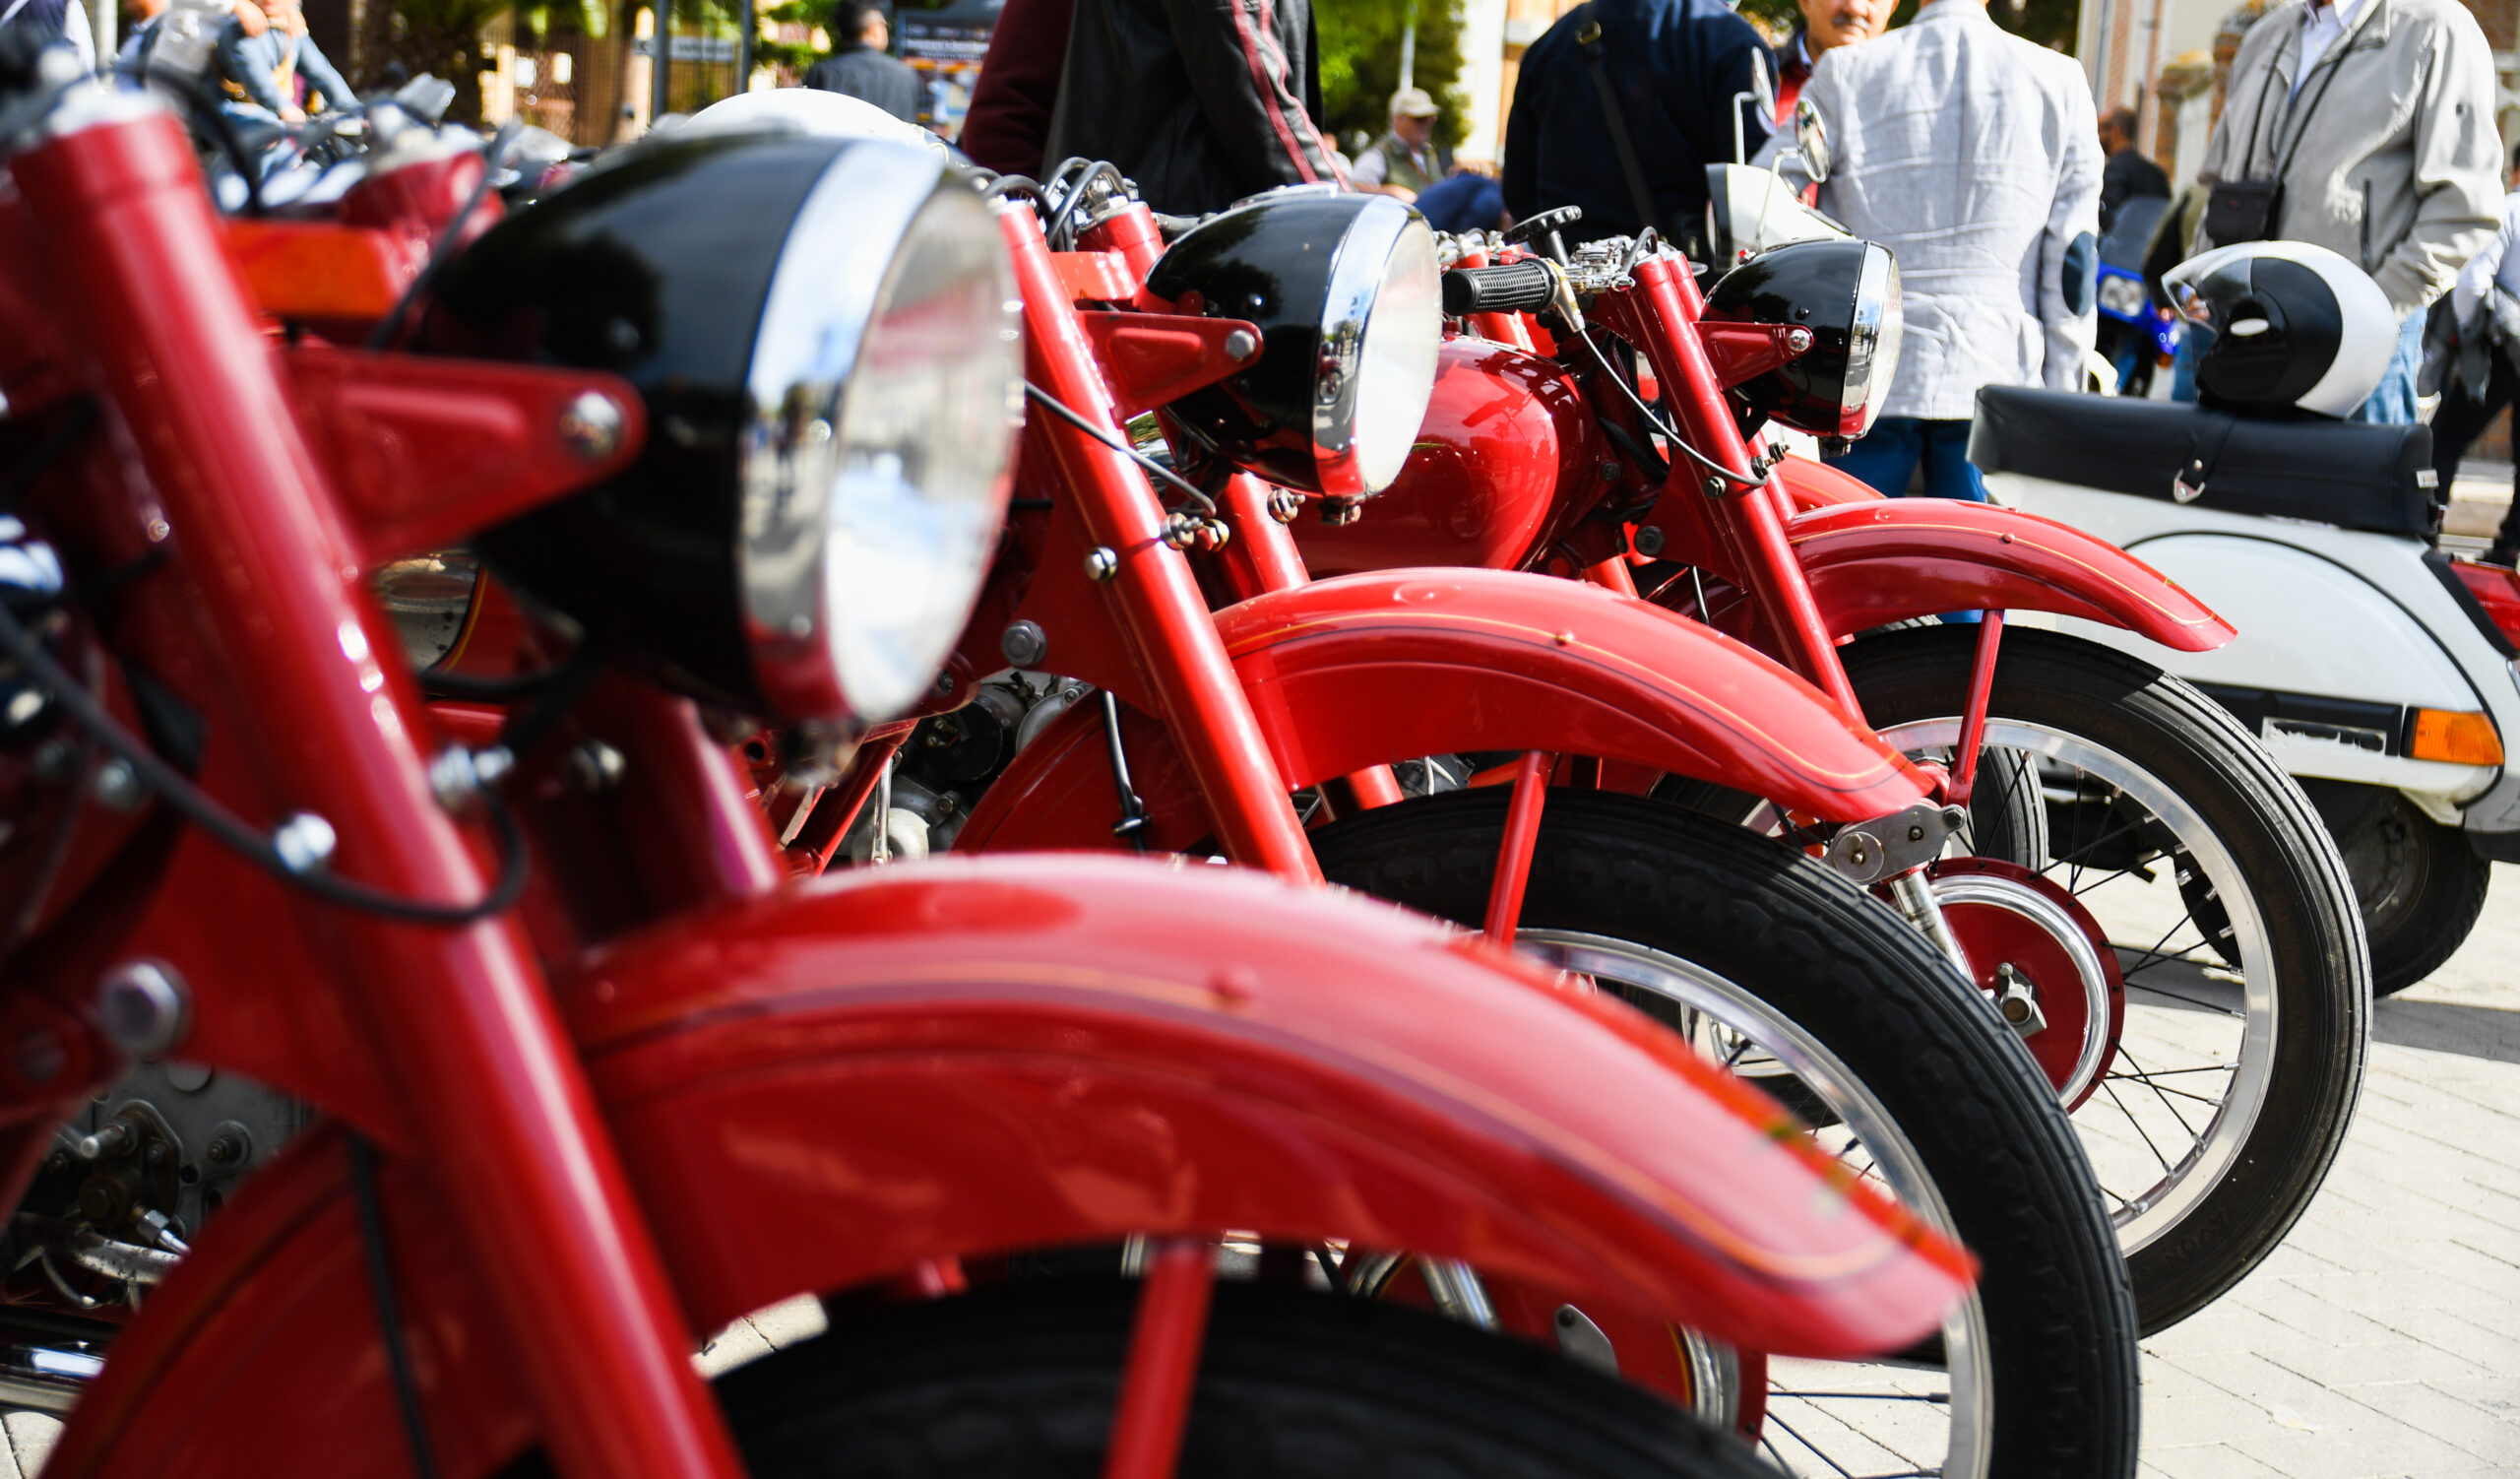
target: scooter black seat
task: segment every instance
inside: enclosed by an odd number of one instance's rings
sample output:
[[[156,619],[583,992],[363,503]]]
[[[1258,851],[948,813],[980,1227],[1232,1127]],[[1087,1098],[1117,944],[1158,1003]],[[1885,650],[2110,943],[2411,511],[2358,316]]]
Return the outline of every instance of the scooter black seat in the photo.
[[[1969,458],[1984,473],[2004,473],[2250,515],[2271,515],[2426,539],[2437,533],[2439,519],[2428,427],[2248,417],[2190,405],[2003,387],[1982,388],[1969,446]]]

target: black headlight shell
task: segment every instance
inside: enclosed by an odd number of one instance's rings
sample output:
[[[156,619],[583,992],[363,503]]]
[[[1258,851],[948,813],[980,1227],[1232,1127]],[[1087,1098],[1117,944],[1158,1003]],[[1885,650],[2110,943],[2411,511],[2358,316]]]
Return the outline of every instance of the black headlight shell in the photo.
[[[1441,327],[1439,282],[1431,232],[1420,216],[1391,197],[1294,187],[1255,197],[1176,239],[1149,276],[1149,289],[1190,312],[1254,321],[1264,333],[1260,359],[1239,374],[1181,398],[1169,407],[1190,435],[1209,451],[1291,488],[1354,500],[1379,491],[1395,480],[1421,423],[1432,387]]]
[[[449,267],[433,308],[426,343],[453,353],[555,362],[620,373],[643,393],[651,433],[638,462],[613,480],[484,534],[480,549],[503,578],[687,692],[732,709],[780,719],[883,719],[922,694],[966,618],[1002,519],[1020,387],[1021,352],[1011,271],[988,209],[924,151],[897,144],[777,133],[665,140],[630,153],[498,225]]]
[[[1886,247],[1855,238],[1793,242],[1762,252],[1725,274],[1708,292],[1706,315],[1715,320],[1809,328],[1814,340],[1809,351],[1732,389],[1758,416],[1821,437],[1857,437],[1868,431],[1894,373],[1903,335],[1903,313],[1896,263]]]

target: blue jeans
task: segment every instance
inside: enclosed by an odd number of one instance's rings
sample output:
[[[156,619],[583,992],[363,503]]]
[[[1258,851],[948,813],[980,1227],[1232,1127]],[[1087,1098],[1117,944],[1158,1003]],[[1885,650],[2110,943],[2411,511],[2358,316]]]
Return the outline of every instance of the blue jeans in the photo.
[[[1922,461],[1925,495],[1983,502],[1988,499],[1979,471],[1967,461],[1966,452],[1972,422],[1966,419],[1935,419],[1883,417],[1866,436],[1855,442],[1847,453],[1832,460],[1832,465],[1889,496],[1904,496]]]
[[[2347,419],[2358,422],[2384,424],[2411,424],[2419,420],[2417,382],[2423,359],[2425,313],[2417,310],[2403,321],[2389,364],[2371,396]],[[2183,335],[2174,359],[2173,400],[2193,403],[2197,398],[2195,383],[2196,362],[2209,339],[2191,324]]]
[[[2420,310],[2409,313],[2401,325],[2398,340],[2388,367],[2368,400],[2347,419],[2354,421],[2380,424],[2414,424],[2419,418],[2417,383],[2423,360],[2423,342],[2426,313]]]
[[[1885,417],[1878,419],[1870,433],[1855,442],[1847,453],[1831,460],[1833,466],[1891,497],[1905,496],[1922,461],[1924,495],[1978,502],[1989,501],[1980,473],[1966,456],[1971,420]],[[1943,612],[1942,620],[1955,623],[1978,622],[1979,611]]]

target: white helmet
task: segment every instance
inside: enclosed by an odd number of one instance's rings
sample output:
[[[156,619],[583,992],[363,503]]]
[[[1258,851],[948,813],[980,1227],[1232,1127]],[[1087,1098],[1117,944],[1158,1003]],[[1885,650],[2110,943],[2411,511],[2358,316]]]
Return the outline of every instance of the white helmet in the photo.
[[[793,132],[822,137],[877,139],[917,145],[937,154],[942,161],[952,158],[949,148],[939,137],[914,124],[905,123],[871,103],[840,94],[804,88],[785,88],[735,94],[699,110],[674,130],[679,135],[696,136],[722,133]]]
[[[2285,414],[2297,409],[2342,419],[2366,402],[2387,369],[2398,343],[2399,318],[2371,277],[2336,252],[2302,242],[2272,240],[2217,247],[2163,275],[2172,301],[2192,332],[2206,335],[2195,372],[2200,403],[2240,411]]]

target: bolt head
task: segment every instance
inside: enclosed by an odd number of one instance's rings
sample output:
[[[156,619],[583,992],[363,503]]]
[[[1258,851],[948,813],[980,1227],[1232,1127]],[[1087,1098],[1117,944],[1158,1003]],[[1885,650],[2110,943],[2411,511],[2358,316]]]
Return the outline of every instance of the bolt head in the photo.
[[[160,1058],[181,1041],[188,1026],[188,993],[170,969],[153,961],[126,962],[109,970],[98,985],[96,999],[97,1020],[106,1037],[123,1051],[143,1060]]]
[[[1020,620],[1009,625],[1001,636],[1001,653],[1011,665],[1018,668],[1032,668],[1041,662],[1046,656],[1046,634],[1039,624],[1028,620]]]
[[[1088,578],[1097,583],[1107,582],[1116,575],[1118,563],[1116,552],[1107,547],[1099,547],[1089,551],[1085,559],[1085,568]]]
[[[105,760],[96,770],[93,783],[93,792],[99,804],[116,811],[130,811],[139,806],[145,799],[147,792],[134,767],[118,756]]]
[[[1224,339],[1222,347],[1226,356],[1238,363],[1248,359],[1259,348],[1257,338],[1249,331],[1237,328],[1229,332]]]
[[[610,397],[589,389],[573,399],[561,414],[557,427],[560,440],[574,455],[587,462],[599,462],[612,456],[619,448],[625,425],[623,413]]]
[[[327,866],[337,847],[337,832],[326,819],[312,812],[296,812],[285,818],[274,832],[272,842],[284,865],[293,873],[307,874]]]
[[[1659,526],[1647,525],[1637,529],[1633,538],[1633,546],[1639,553],[1652,557],[1660,554],[1666,547],[1666,534]]]

